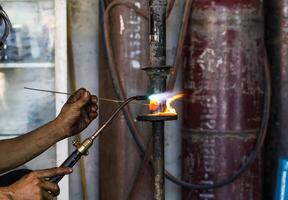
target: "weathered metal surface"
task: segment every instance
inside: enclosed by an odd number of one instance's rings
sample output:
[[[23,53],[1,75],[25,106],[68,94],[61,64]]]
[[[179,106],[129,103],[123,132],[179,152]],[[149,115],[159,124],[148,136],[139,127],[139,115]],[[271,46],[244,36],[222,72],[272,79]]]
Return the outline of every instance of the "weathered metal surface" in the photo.
[[[151,94],[165,92],[166,88],[166,81],[170,68],[166,66],[166,16],[167,0],[149,0],[150,14],[150,36],[149,34],[150,42],[150,64],[147,69],[143,68],[146,71],[150,81],[149,91]],[[164,152],[164,121],[154,121],[152,124],[153,146],[153,156],[154,178],[154,200],[165,200],[165,177],[164,173],[165,169]],[[156,110],[161,111],[163,110]]]
[[[276,172],[279,156],[288,156],[288,125],[287,121],[288,117],[288,59],[288,1],[284,0],[267,0],[265,5],[266,33],[266,41],[269,60],[271,69],[272,87],[272,102],[270,126],[265,144],[264,171],[264,186],[263,199],[273,199],[273,194],[275,190]]]
[[[194,0],[192,7],[191,24],[189,36],[189,50],[188,61],[184,70],[184,89],[189,95],[185,98],[183,108],[183,178],[191,183],[210,184],[226,179],[239,168],[255,144],[256,134],[260,124],[262,91],[260,87],[263,75],[262,70],[264,63],[264,55],[262,3],[258,0],[238,0],[234,1],[226,0]],[[252,167],[233,183],[219,189],[191,191],[184,190],[183,199],[191,200],[210,199],[221,200],[225,199],[242,200],[252,200],[261,199],[261,171],[257,160]]]
[[[153,155],[154,165],[153,163],[154,169],[154,200],[164,200],[165,198],[165,186],[164,188],[165,182],[165,177],[164,173],[165,169],[164,160],[164,121],[157,121],[159,122],[154,122],[152,123],[153,141],[154,146],[153,147]]]
[[[150,0],[149,4],[150,8],[150,66],[148,67],[161,67],[165,66],[166,62],[166,16],[167,0]]]
[[[153,114],[151,115],[146,115],[138,116],[137,119],[139,121],[148,121],[152,122],[165,121],[177,120],[178,116],[176,114],[170,115],[165,115],[167,116],[163,115],[164,116],[158,115]]]
[[[141,67],[149,65],[149,43],[148,38],[149,28],[148,21],[139,16],[131,9],[129,9],[124,6],[119,5],[114,7],[110,14],[111,43],[113,44],[113,50],[116,66],[120,76],[121,83],[124,87],[127,97],[146,93],[148,87],[147,85],[148,81],[145,72],[141,70]],[[139,151],[132,138],[127,125],[124,115],[120,114],[107,128],[101,136],[100,141],[100,191],[101,195],[100,199],[105,200],[126,200],[128,196],[142,159],[139,155]],[[116,98],[112,84],[111,78],[109,74],[107,64],[103,63],[106,60],[102,60],[100,72],[100,95],[109,98]],[[137,191],[137,195],[136,199],[143,200],[153,199],[152,179],[149,175],[141,179],[140,186],[141,190]],[[107,119],[116,107],[108,103],[104,103],[100,105],[100,124]],[[139,123],[138,128],[145,139],[151,136],[151,128],[149,123]],[[130,108],[135,118],[140,113],[147,113],[147,107],[137,104],[131,104]],[[148,11],[148,3],[144,0],[140,0],[132,1],[136,6]],[[114,1],[106,1],[106,5]]]

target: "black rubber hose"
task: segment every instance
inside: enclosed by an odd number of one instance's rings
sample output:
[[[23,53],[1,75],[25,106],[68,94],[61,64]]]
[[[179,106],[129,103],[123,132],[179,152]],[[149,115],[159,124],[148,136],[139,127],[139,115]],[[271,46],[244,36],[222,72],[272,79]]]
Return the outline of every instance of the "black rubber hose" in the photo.
[[[0,38],[0,47],[1,49],[4,45],[7,38],[9,34],[12,30],[12,25],[7,14],[6,13],[3,9],[1,5],[0,6],[0,25],[3,26],[4,26],[4,31],[1,37]]]

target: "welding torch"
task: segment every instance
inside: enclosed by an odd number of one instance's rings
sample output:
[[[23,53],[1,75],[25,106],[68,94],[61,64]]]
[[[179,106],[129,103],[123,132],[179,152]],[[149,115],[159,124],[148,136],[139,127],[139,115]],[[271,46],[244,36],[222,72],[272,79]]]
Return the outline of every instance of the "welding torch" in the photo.
[[[62,163],[60,167],[67,167],[72,168],[80,159],[83,155],[88,155],[88,150],[92,145],[94,141],[101,132],[103,130],[107,127],[107,126],[116,116],[122,109],[124,107],[132,101],[137,101],[148,100],[148,96],[142,96],[138,95],[140,96],[133,96],[129,98],[123,102],[100,128],[91,136],[84,140],[81,144],[77,142],[74,139],[73,144],[76,148],[76,150]],[[65,176],[63,175],[59,176],[51,177],[50,181],[56,183],[57,183]]]

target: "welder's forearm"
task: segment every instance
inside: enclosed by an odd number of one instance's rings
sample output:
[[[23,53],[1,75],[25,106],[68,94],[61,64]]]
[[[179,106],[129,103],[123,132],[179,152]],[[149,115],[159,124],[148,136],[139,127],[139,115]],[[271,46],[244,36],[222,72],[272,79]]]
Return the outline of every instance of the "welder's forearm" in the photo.
[[[4,172],[19,166],[32,159],[40,154],[46,150],[54,144],[60,140],[64,138],[60,127],[55,120],[31,132],[14,139],[4,140],[0,141],[0,173]]]

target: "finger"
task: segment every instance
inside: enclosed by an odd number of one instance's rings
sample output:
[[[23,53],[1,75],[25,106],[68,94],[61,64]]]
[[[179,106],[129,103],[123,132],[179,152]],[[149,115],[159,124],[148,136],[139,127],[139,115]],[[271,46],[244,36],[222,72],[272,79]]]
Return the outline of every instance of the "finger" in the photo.
[[[81,116],[82,120],[86,122],[86,119],[89,119],[90,107],[85,107],[85,108],[81,110]]]
[[[89,113],[89,116],[90,120],[95,119],[98,115],[98,113],[96,112],[93,112]]]
[[[85,111],[89,113],[91,112],[95,112],[99,109],[98,108],[97,104],[87,103],[89,104],[85,105]]]
[[[73,171],[72,170],[71,168],[64,168],[60,167],[58,168],[54,168],[42,170],[36,171],[35,172],[39,178],[47,178],[57,176],[69,174]]]
[[[41,184],[42,188],[46,190],[46,191],[50,191],[53,196],[55,196],[59,195],[60,191],[60,190],[57,184],[54,183],[49,181],[45,181],[43,180]]]
[[[75,102],[83,96],[86,91],[86,90],[85,88],[81,88],[79,89],[75,92],[72,94],[74,95],[72,95],[68,98],[67,103],[73,103]]]
[[[86,123],[84,124],[89,124],[92,120],[96,118],[98,114],[97,113],[97,107],[95,106],[89,106],[85,108],[85,112],[84,110],[82,114],[82,120]]]
[[[47,191],[43,190],[42,189],[42,193],[40,194],[42,194],[42,198],[45,200],[53,200],[53,195]]]
[[[92,104],[97,104],[98,103],[98,99],[97,96],[93,95],[92,94],[91,100]]]
[[[98,108],[98,106],[94,105],[96,106],[91,106],[90,108],[90,112],[97,112]]]
[[[84,119],[85,125],[86,126],[88,126],[90,124],[91,120],[89,114],[91,113],[87,113]]]
[[[79,108],[81,108],[85,105],[90,102],[91,96],[90,92],[88,91],[87,91],[81,96],[82,97],[78,99],[75,103],[75,105]]]
[[[98,109],[98,105],[93,103],[92,103],[90,104],[89,105],[89,109],[86,111],[91,112],[96,112]]]

